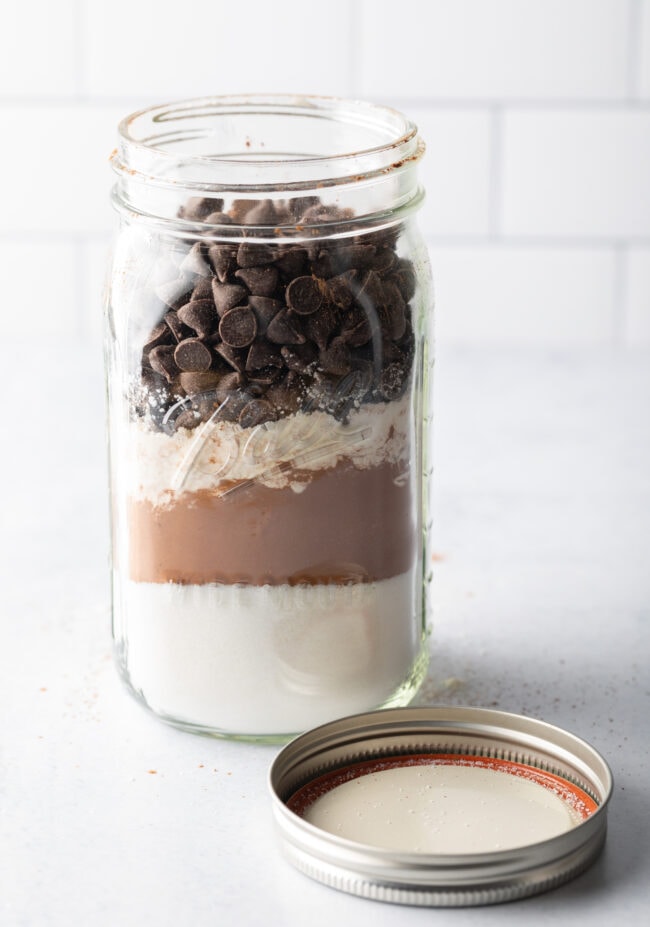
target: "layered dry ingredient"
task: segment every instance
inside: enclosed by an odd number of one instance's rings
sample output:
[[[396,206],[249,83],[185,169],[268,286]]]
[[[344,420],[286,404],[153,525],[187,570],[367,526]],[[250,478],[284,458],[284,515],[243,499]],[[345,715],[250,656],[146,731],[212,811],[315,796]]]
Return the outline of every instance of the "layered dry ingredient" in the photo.
[[[411,262],[397,256],[395,229],[359,233],[348,213],[308,198],[285,205],[266,201],[234,201],[226,213],[222,201],[203,198],[187,202],[180,218],[208,226],[237,227],[237,240],[197,238],[182,251],[177,277],[156,288],[158,322],[147,335],[130,394],[129,562],[123,602],[128,648],[124,658],[130,682],[154,710],[182,722],[233,733],[290,733],[342,714],[382,705],[406,681],[421,644],[418,580],[415,574],[419,528],[417,474],[412,472],[414,424],[411,397],[414,345],[412,317],[415,277]],[[336,222],[343,236],[323,242],[316,226]],[[278,227],[278,243],[255,240],[258,226]]]

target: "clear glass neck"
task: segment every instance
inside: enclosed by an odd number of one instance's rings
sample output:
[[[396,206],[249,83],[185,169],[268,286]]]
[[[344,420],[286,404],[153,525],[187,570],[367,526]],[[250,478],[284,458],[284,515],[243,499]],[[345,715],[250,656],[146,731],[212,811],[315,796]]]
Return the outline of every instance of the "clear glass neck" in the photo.
[[[119,126],[119,145],[111,157],[117,176],[113,199],[118,208],[152,221],[172,221],[183,227],[194,223],[182,214],[182,204],[191,197],[208,196],[230,205],[236,199],[291,201],[317,195],[321,204],[334,208],[321,216],[323,224],[340,223],[342,211],[372,225],[416,208],[423,197],[417,178],[417,164],[424,151],[416,126],[398,111],[361,102],[333,98],[275,95],[211,97],[155,107],[128,116]]]

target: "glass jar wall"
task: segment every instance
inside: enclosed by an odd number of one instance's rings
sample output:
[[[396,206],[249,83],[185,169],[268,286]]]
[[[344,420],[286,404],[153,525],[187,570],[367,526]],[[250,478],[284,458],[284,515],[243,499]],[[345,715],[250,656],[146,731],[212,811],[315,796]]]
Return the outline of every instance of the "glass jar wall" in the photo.
[[[113,626],[118,665],[129,687],[151,710],[169,722],[206,733],[253,738],[283,737],[352,712],[409,702],[426,670],[425,482],[428,471],[423,423],[427,416],[431,296],[426,251],[414,223],[422,196],[416,170],[423,149],[414,125],[393,110],[332,99],[272,97],[195,100],[138,113],[121,123],[113,200],[121,219],[113,257],[106,330],[112,513]]]

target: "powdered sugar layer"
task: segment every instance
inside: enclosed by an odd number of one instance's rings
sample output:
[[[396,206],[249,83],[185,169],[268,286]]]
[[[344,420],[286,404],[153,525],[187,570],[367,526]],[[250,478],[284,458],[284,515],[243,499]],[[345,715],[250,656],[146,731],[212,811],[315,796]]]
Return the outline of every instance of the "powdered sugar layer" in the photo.
[[[390,579],[368,584],[305,586],[185,585],[118,581],[116,628],[118,640],[124,640],[123,667],[131,685],[156,712],[174,719],[231,733],[250,734],[279,734],[299,731],[350,713],[375,708],[389,700],[407,679],[421,646],[420,595],[415,570]]]
[[[234,481],[255,480],[271,488],[289,487],[299,493],[305,486],[305,473],[331,468],[346,460],[359,469],[375,467],[383,463],[407,465],[410,454],[410,399],[406,397],[398,402],[363,406],[350,414],[348,423],[343,423],[323,412],[301,413],[251,428],[245,428],[230,422],[205,423],[193,430],[181,429],[171,435],[151,430],[142,422],[130,423],[130,495],[155,502],[169,498],[170,493],[218,490],[219,486]]]

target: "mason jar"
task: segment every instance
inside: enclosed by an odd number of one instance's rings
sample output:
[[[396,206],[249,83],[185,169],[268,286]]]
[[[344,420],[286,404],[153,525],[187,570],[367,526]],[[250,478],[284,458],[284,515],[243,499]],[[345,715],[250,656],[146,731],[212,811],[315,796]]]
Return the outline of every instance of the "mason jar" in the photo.
[[[253,739],[278,739],[350,713],[409,703],[424,677],[427,662],[426,441],[427,399],[431,358],[426,346],[432,306],[427,253],[414,221],[423,196],[417,175],[423,147],[414,124],[396,111],[364,103],[316,97],[212,97],[146,109],[123,120],[112,162],[117,177],[112,198],[119,217],[106,305],[106,357],[109,411],[113,625],[117,664],[129,688],[148,708],[167,722],[198,732]]]

